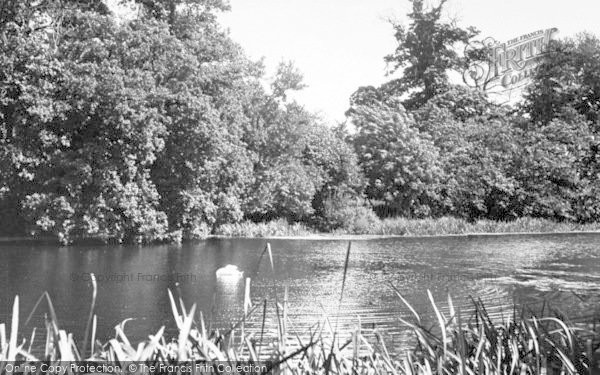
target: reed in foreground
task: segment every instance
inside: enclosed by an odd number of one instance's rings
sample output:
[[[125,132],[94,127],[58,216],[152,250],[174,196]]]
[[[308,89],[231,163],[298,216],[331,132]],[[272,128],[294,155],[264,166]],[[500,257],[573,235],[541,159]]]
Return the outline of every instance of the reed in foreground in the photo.
[[[450,316],[445,316],[429,292],[429,298],[437,319],[437,326],[427,328],[418,312],[394,289],[400,299],[412,313],[411,319],[398,318],[414,333],[417,342],[412,349],[397,353],[388,349],[379,334],[377,342],[369,342],[358,327],[348,340],[340,340],[336,334],[326,335],[324,330],[316,330],[306,342],[297,333],[290,331],[287,298],[275,301],[278,323],[278,337],[267,350],[263,332],[247,332],[244,322],[265,311],[267,301],[253,306],[246,300],[244,316],[227,332],[209,331],[202,315],[194,305],[189,308],[168,293],[174,320],[179,331],[176,338],[165,338],[165,327],[150,335],[148,340],[135,345],[127,338],[122,325],[115,326],[115,337],[107,342],[99,342],[96,337],[96,316],[91,308],[84,340],[77,343],[73,336],[60,328],[51,300],[46,293],[42,297],[48,307],[44,339],[38,339],[35,330],[28,339],[19,334],[19,299],[15,297],[9,336],[5,323],[0,324],[0,374],[6,373],[6,361],[29,362],[41,360],[53,362],[62,361],[98,361],[112,363],[135,361],[170,364],[188,360],[226,362],[231,363],[268,361],[268,372],[299,374],[474,374],[594,374],[599,330],[576,328],[560,317],[515,315],[507,322],[493,322],[481,302],[473,301],[474,308],[467,318],[454,308],[449,297]],[[39,354],[32,349],[39,343],[44,343],[44,348]]]

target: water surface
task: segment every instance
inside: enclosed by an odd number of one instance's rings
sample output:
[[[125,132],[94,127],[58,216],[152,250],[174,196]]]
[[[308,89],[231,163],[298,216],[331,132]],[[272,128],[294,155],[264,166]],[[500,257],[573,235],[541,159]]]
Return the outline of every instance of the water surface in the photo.
[[[271,240],[274,272],[266,255],[259,259],[267,241],[260,239],[210,240],[180,245],[137,246],[88,246],[60,247],[36,244],[1,244],[0,322],[9,322],[10,310],[15,294],[21,298],[21,318],[22,323],[43,291],[49,291],[62,328],[81,338],[84,331],[92,294],[90,272],[98,277],[98,295],[96,308],[99,338],[104,340],[114,335],[114,326],[129,317],[124,330],[133,341],[142,340],[165,324],[169,333],[175,333],[167,292],[169,288],[189,305],[196,303],[213,328],[226,328],[243,312],[244,278],[216,279],[215,270],[229,264],[236,265],[251,281],[251,299],[256,306],[268,298],[267,334],[276,335],[273,299],[282,301],[287,287],[291,331],[305,338],[311,328],[326,317],[341,331],[348,332],[360,325],[365,332],[383,331],[391,345],[402,345],[409,338],[397,319],[410,317],[410,312],[395,295],[389,284],[393,284],[426,318],[432,315],[426,290],[430,290],[443,311],[447,311],[447,295],[451,294],[455,304],[467,312],[471,306],[469,296],[481,298],[492,315],[509,317],[515,303],[537,307],[545,299],[569,314],[580,316],[590,313],[590,303],[600,297],[600,235],[571,235],[405,238],[353,241],[343,298],[340,300],[347,242],[330,240]],[[43,303],[28,326],[42,326],[47,306]],[[249,323],[249,329],[260,329],[261,309]]]

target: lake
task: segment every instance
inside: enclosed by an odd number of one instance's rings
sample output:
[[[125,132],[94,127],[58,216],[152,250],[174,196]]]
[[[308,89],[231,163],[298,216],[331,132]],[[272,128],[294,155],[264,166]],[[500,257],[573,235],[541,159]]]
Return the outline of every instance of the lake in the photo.
[[[98,317],[98,337],[103,341],[114,336],[114,326],[129,317],[124,330],[132,341],[144,340],[165,324],[168,333],[174,334],[175,330],[167,292],[169,288],[189,306],[196,303],[213,328],[225,329],[243,313],[244,278],[217,278],[214,271],[226,265],[236,265],[251,281],[251,299],[255,305],[261,305],[264,298],[268,298],[266,327],[267,335],[275,335],[274,295],[282,302],[287,286],[290,327],[302,337],[307,337],[309,329],[326,317],[342,332],[349,332],[360,323],[365,332],[382,331],[390,345],[401,346],[411,339],[397,318],[409,318],[410,314],[389,285],[393,284],[416,309],[426,317],[433,317],[427,294],[429,289],[437,303],[447,312],[447,296],[451,293],[455,305],[467,312],[471,307],[470,296],[482,299],[492,316],[510,317],[515,304],[539,309],[545,299],[554,307],[578,318],[590,313],[590,304],[600,298],[600,235],[575,234],[569,235],[432,237],[428,238],[396,238],[356,241],[352,242],[344,294],[340,304],[347,241],[331,240],[271,240],[274,274],[267,255],[261,258],[267,239],[215,239],[179,245],[133,246],[85,246],[61,247],[36,243],[0,243],[1,257],[0,322],[8,323],[14,296],[20,295],[22,323],[43,291],[49,291],[59,319],[60,327],[82,338],[92,296],[90,273],[94,273],[98,280],[97,313]],[[43,314],[49,310],[43,302],[23,333],[29,333],[34,326],[43,327]],[[258,330],[262,319],[262,306],[248,324],[248,329]]]

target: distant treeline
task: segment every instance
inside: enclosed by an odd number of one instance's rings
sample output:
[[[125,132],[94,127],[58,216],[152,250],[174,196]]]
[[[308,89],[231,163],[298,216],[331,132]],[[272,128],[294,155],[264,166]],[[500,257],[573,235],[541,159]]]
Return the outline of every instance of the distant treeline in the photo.
[[[520,105],[497,105],[480,91],[451,83],[447,73],[484,56],[480,50],[465,56],[456,53],[478,34],[474,28],[462,29],[441,19],[442,5],[426,10],[420,0],[414,0],[409,26],[393,25],[399,47],[385,58],[392,72],[401,71],[401,76],[379,87],[361,87],[352,95],[346,123],[332,126],[287,97],[291,91],[303,89],[302,76],[291,63],[282,63],[270,84],[266,84],[263,63],[250,60],[217,22],[216,14],[229,8],[225,0],[137,0],[139,9],[131,20],[118,17],[99,0],[81,1],[24,0],[0,3],[0,233],[4,235],[51,234],[66,243],[81,236],[132,242],[199,238],[215,232],[220,226],[249,220],[258,222],[283,219],[326,231],[354,227],[358,221],[376,220],[375,214],[411,218],[453,216],[470,220],[484,219],[503,220],[530,217],[585,223],[600,220],[600,119],[600,41],[590,34],[553,43]]]

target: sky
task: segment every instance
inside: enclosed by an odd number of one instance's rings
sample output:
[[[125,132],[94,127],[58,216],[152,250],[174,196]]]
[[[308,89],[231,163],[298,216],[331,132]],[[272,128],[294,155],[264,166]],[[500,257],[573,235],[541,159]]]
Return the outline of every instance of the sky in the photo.
[[[232,10],[220,16],[221,24],[229,29],[232,38],[240,44],[252,59],[264,58],[268,76],[273,76],[280,61],[293,61],[303,74],[307,88],[293,97],[309,110],[319,113],[325,120],[334,124],[343,121],[350,95],[360,86],[380,84],[390,79],[385,75],[386,67],[382,57],[394,51],[396,44],[390,19],[407,24],[406,14],[412,9],[409,0],[230,0]],[[600,36],[600,2],[596,0],[505,0],[501,1],[481,0],[448,0],[444,14],[447,19],[455,19],[461,27],[474,26],[480,30],[482,37],[491,37],[503,42],[542,29],[555,27],[559,29],[558,37],[570,37],[581,31],[588,31]]]

